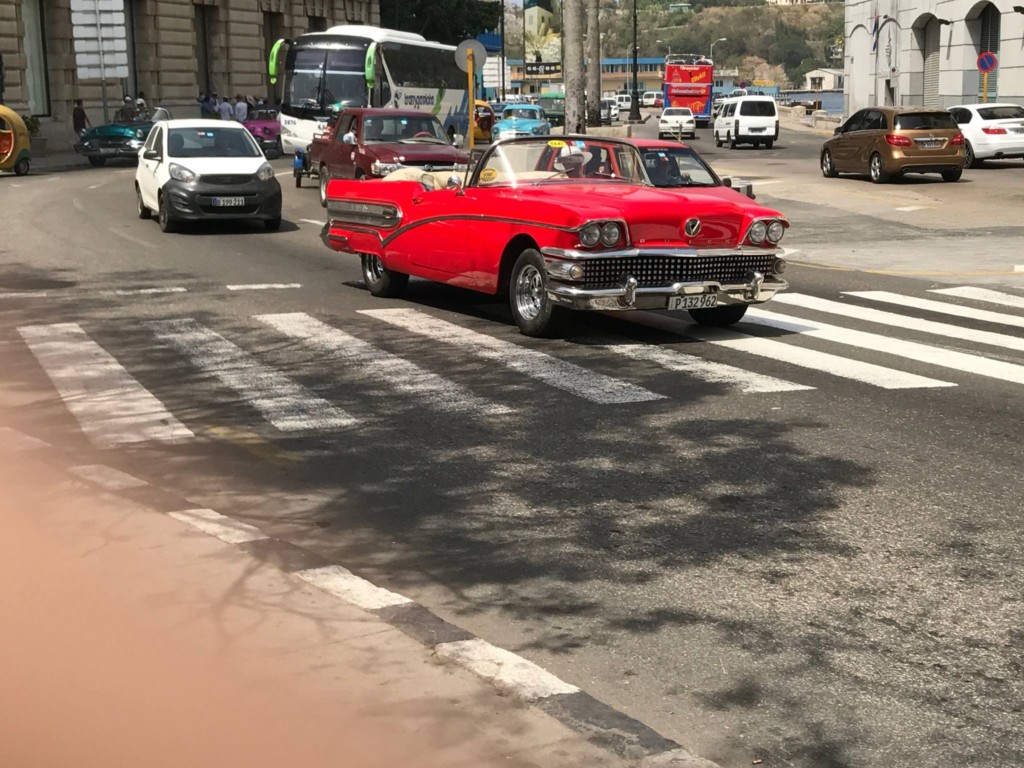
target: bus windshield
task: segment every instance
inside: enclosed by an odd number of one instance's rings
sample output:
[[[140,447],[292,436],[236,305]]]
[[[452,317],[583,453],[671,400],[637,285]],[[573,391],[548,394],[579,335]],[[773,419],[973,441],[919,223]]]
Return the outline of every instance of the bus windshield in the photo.
[[[344,107],[367,107],[367,87],[365,73],[365,51],[359,47],[330,44],[330,47],[293,47],[288,52],[285,69],[286,78],[282,103],[282,113],[298,117],[322,117]]]

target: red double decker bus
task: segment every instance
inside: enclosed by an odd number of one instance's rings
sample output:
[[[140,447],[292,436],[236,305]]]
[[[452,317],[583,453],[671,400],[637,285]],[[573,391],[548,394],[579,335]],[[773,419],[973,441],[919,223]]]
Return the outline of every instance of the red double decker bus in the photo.
[[[713,62],[708,58],[699,54],[671,54],[665,58],[664,91],[664,107],[687,107],[693,112],[698,126],[705,127],[711,121],[713,86]]]

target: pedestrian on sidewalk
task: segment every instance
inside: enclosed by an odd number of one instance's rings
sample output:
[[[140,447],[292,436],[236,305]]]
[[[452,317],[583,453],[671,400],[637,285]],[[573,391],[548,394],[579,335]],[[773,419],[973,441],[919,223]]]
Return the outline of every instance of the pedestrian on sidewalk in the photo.
[[[92,128],[91,123],[84,109],[82,99],[76,99],[74,103],[73,116],[72,114],[73,126],[76,136],[80,136],[85,132],[87,128]]]
[[[230,121],[234,119],[234,108],[232,103],[231,103],[226,99],[219,103],[218,110],[221,120]]]
[[[234,101],[234,119],[239,122],[243,122],[247,119],[248,113],[248,104],[241,94],[237,94]]]

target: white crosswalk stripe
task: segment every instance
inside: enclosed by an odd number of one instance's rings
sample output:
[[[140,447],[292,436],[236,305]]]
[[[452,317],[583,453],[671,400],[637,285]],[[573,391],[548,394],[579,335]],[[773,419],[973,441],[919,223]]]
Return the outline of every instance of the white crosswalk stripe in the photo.
[[[79,325],[73,322],[47,325],[21,326],[18,331],[48,376],[70,412],[76,419],[85,435],[96,445],[104,446],[151,441],[175,442],[192,438],[194,434],[176,418],[112,356],[89,337]]]
[[[1016,295],[978,287],[963,286],[943,289],[932,289],[928,292],[957,297],[983,302],[1024,309],[1024,296]]]
[[[598,373],[538,351],[474,331],[415,310],[403,309],[384,309],[380,310],[361,310],[360,314],[385,322],[439,342],[454,346],[466,352],[483,358],[556,388],[596,403],[605,404],[642,402],[663,399],[660,395],[633,384]]]
[[[652,363],[672,371],[686,373],[710,383],[731,385],[746,393],[761,393],[811,390],[815,387],[795,383],[735,367],[727,364],[708,361],[696,356],[652,344],[606,342],[596,347],[610,351],[637,361]]]
[[[798,320],[794,318],[754,309],[749,311],[744,321],[821,339],[843,345],[856,347],[950,369],[1018,384],[1024,384],[1024,366],[975,355],[862,331],[852,330],[816,321]]]
[[[336,356],[348,365],[345,369],[345,379],[376,379],[386,382],[399,392],[428,400],[437,409],[448,412],[477,412],[489,415],[507,414],[512,411],[508,407],[476,396],[464,387],[338,329],[330,326],[304,313],[290,313],[255,316],[257,320],[288,337],[301,340],[303,344],[316,351]]]
[[[895,313],[798,294],[781,297],[781,303],[813,310],[895,327],[943,336],[960,340],[1000,347],[1016,351],[1024,351],[1024,338],[932,321]],[[898,295],[893,294],[894,298],[899,299]]]
[[[147,324],[157,336],[175,348],[199,368],[215,377],[223,384],[237,393],[278,429],[285,432],[298,431],[325,430],[350,426],[356,422],[354,417],[303,387],[276,370],[258,361],[222,336],[190,318],[151,322]]]
[[[856,291],[843,294],[868,300],[924,310],[935,313],[1020,328],[1024,328],[1024,317],[1013,315],[1003,312],[979,309],[965,306],[882,291]]]
[[[779,341],[749,335],[736,330],[709,328],[688,324],[660,315],[647,315],[637,320],[643,324],[686,335],[726,349],[781,362],[886,389],[935,388],[957,386],[953,383],[938,380]],[[754,310],[748,310],[748,319]]]

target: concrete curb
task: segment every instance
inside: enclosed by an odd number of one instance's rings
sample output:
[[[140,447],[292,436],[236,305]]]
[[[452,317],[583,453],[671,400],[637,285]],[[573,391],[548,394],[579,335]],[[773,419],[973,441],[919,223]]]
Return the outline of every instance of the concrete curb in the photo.
[[[698,758],[675,742],[628,715],[604,703],[575,686],[560,679],[525,658],[491,644],[468,631],[447,622],[419,603],[379,586],[303,547],[266,535],[256,527],[211,510],[107,464],[78,465],[71,456],[45,442],[10,427],[0,426],[0,456],[29,451],[81,482],[169,516],[182,523],[244,551],[248,556],[296,577],[346,603],[366,611],[426,646],[437,660],[461,667],[495,688],[496,692],[543,711],[588,741],[641,768],[721,768],[717,764]]]

